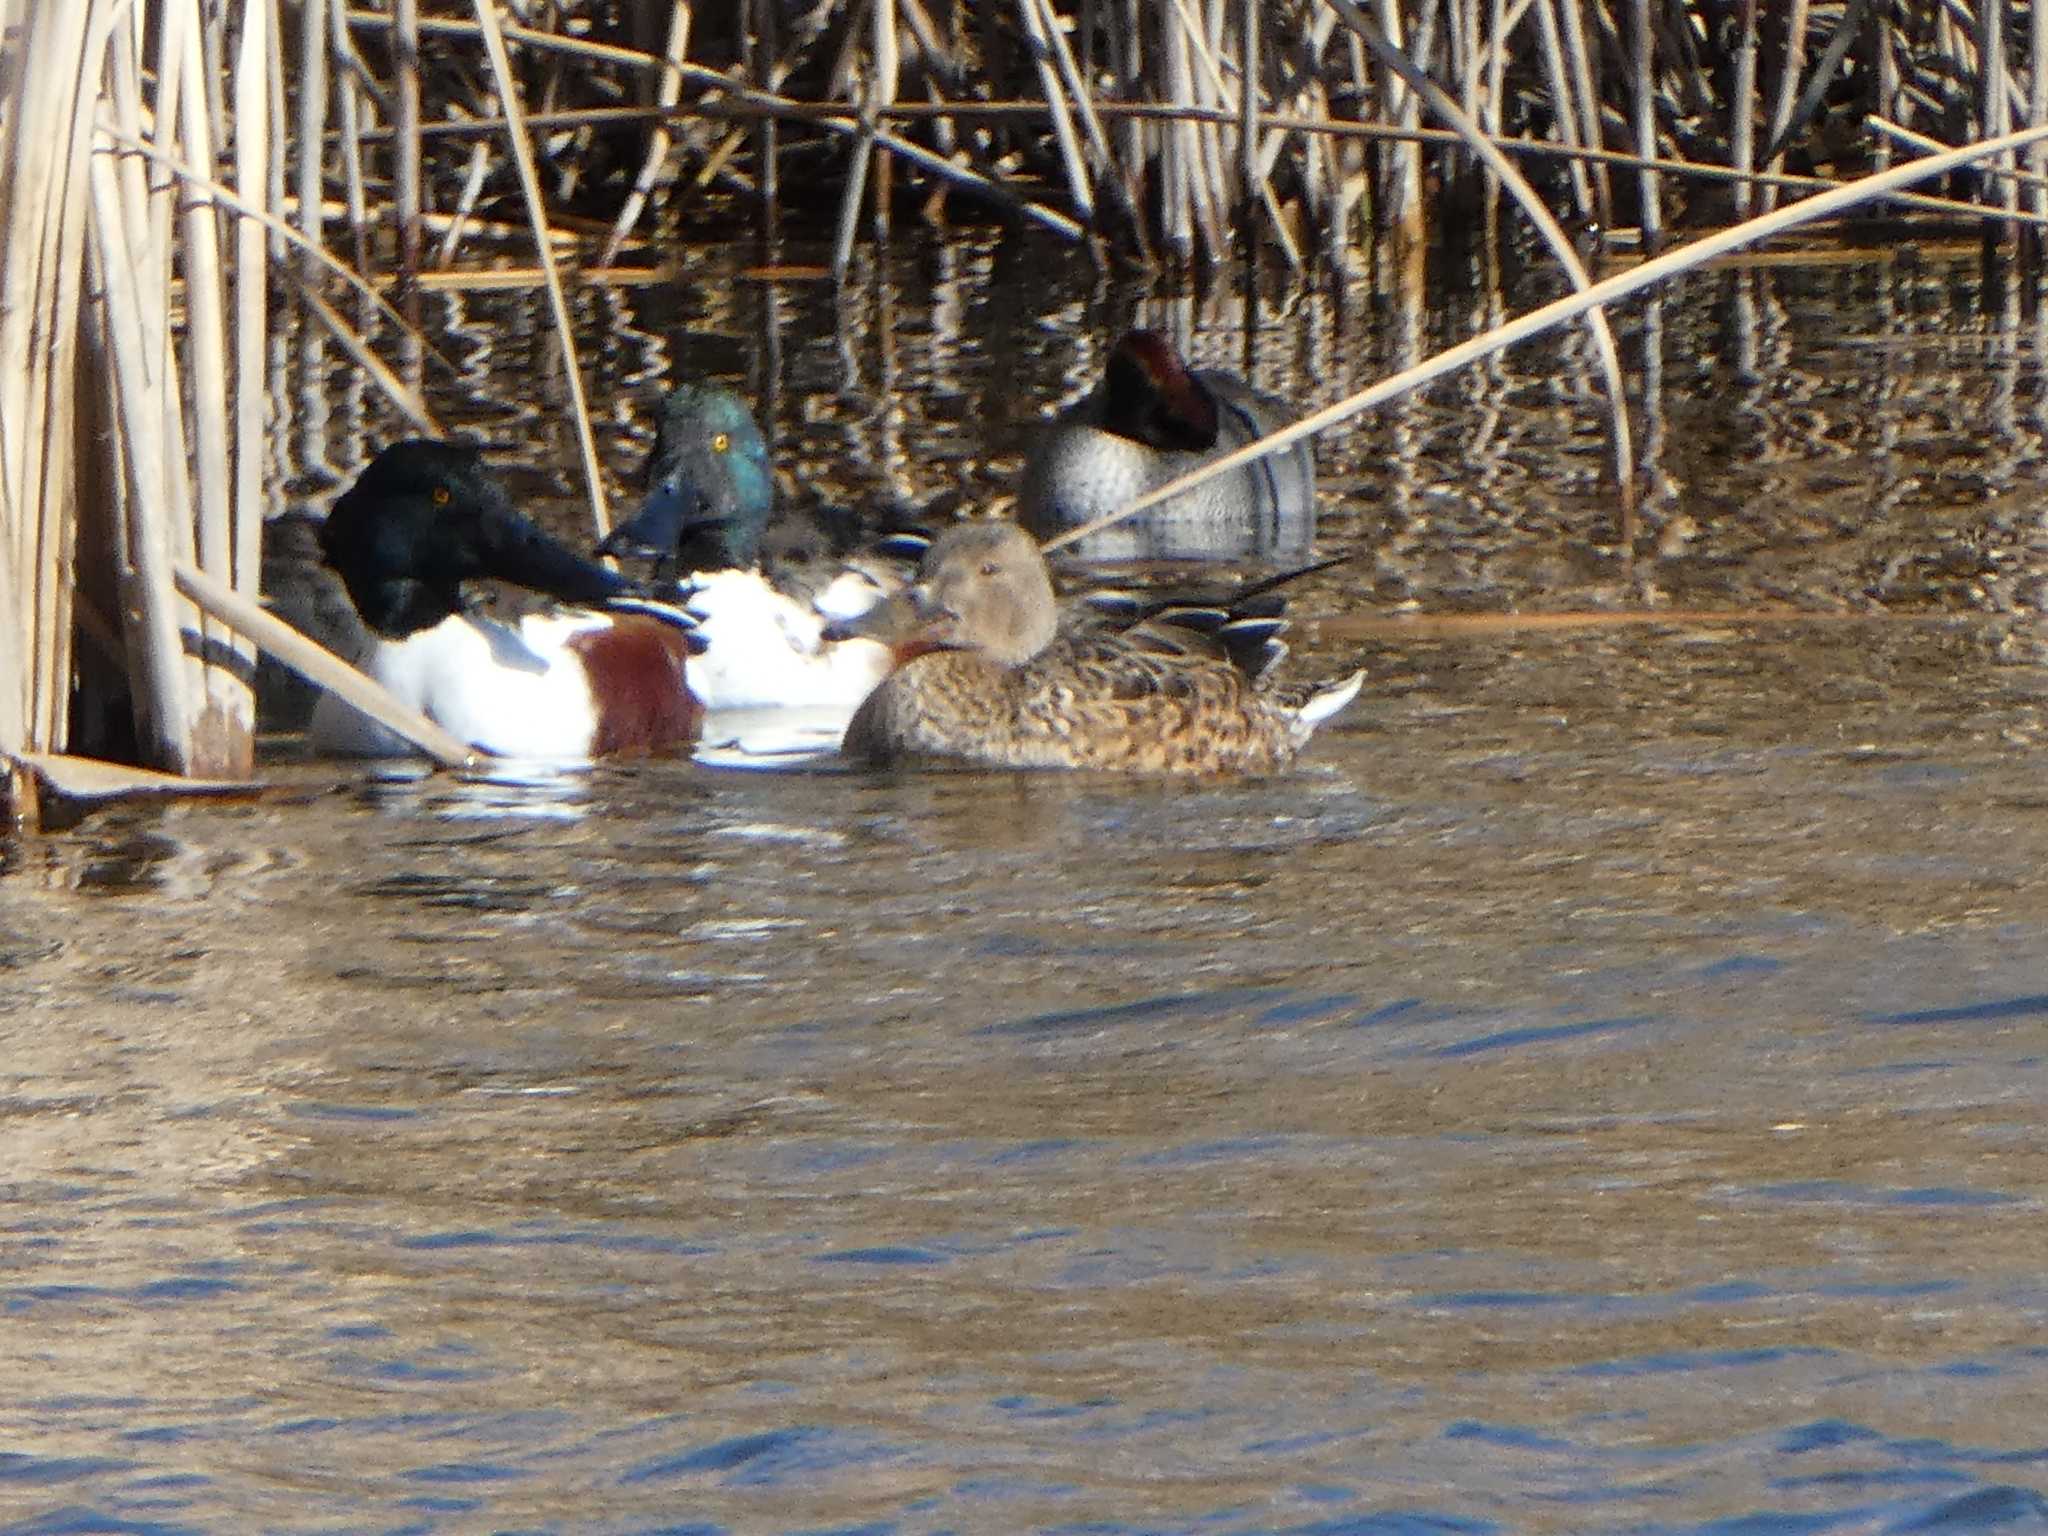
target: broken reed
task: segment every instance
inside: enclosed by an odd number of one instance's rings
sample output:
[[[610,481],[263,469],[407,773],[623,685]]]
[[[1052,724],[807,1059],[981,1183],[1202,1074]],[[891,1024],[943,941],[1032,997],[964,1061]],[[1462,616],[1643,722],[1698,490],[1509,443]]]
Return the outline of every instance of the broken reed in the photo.
[[[1651,243],[1677,221],[1716,223],[1932,147],[2048,122],[2048,7],[1941,0],[1370,0],[822,0],[794,14],[779,0],[712,8],[671,0],[499,8],[489,0],[388,0],[373,10],[330,0],[0,0],[0,616],[0,753],[115,749],[97,702],[129,700],[139,757],[188,775],[244,775],[251,759],[250,632],[266,494],[266,351],[274,285],[284,286],[422,431],[435,430],[417,387],[426,345],[375,282],[461,262],[465,238],[512,197],[540,254],[571,394],[582,385],[556,253],[572,203],[588,256],[602,264],[707,194],[772,215],[797,195],[831,187],[836,262],[907,207],[977,204],[1130,259],[1219,260],[1256,241],[1292,262],[1351,257],[1388,229],[1415,238],[1456,223],[1501,230],[1503,189],[1544,234],[1575,288],[1589,287],[1563,225],[1637,226]],[[2028,139],[1918,205],[2017,223],[2048,219],[2042,143]],[[1588,316],[1608,380],[1618,479],[1631,478],[1618,366],[1599,311],[1583,299],[1556,312]],[[595,523],[606,518],[593,441],[579,396],[576,421]],[[365,339],[378,326],[401,339],[394,368]],[[1312,425],[1364,408],[1362,395],[1319,412]],[[354,288],[353,322],[330,300]]]

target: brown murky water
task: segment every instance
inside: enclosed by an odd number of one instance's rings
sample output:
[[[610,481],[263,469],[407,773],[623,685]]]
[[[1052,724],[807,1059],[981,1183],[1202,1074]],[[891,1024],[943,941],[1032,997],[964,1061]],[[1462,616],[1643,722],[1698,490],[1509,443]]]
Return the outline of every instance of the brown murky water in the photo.
[[[1940,257],[1713,273],[1620,326],[1650,388],[1651,497],[1633,560],[1616,551],[1579,339],[1523,353],[1325,444],[1325,545],[1362,559],[1306,585],[1300,665],[1372,667],[1371,693],[1281,782],[1171,785],[1052,776],[734,775],[657,762],[532,783],[338,772],[279,751],[279,793],[256,804],[113,812],[7,851],[0,887],[0,1118],[10,1155],[0,1219],[0,1531],[1896,1532],[2048,1528],[2048,1304],[2041,1205],[2048,1192],[2048,806],[2033,762],[2048,710],[2034,602],[2048,558],[2039,512],[2044,345],[2038,315]],[[1120,298],[1019,278],[1031,253],[964,246],[869,273],[836,315],[827,292],[718,280],[675,292],[586,295],[611,387],[613,469],[631,471],[645,393],[666,359],[771,377],[777,437],[808,476],[853,494],[1003,485],[1018,424],[1071,373],[1073,328],[1118,324]],[[446,303],[449,415],[517,446],[573,518],[521,294]],[[1272,309],[1254,347],[1262,380],[1326,398],[1459,330],[1470,314],[1409,321],[1361,287]],[[1667,609],[1659,624],[1385,625],[1390,615]],[[328,453],[343,463],[383,429],[339,382]],[[1213,357],[1242,356],[1226,300],[1196,312]]]

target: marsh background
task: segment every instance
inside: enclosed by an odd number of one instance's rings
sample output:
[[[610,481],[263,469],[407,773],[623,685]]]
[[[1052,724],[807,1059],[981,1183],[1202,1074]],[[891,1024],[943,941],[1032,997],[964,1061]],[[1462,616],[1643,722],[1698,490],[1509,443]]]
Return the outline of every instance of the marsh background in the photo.
[[[1709,272],[1618,318],[1634,367],[1661,351],[1643,550],[1620,558],[1578,336],[1515,353],[1321,443],[1326,548],[1357,557],[1300,594],[1300,666],[1370,665],[1369,694],[1282,780],[1178,785],[1047,775],[717,774],[680,762],[622,764],[545,782],[340,772],[268,743],[264,801],[100,812],[65,833],[6,844],[0,915],[6,1135],[2,1530],[1619,1531],[2035,1529],[2046,1523],[2040,1224],[2048,801],[2038,791],[2042,329],[2031,289],[1986,282],[1971,248]],[[989,239],[890,249],[846,290],[748,281],[735,255],[693,251],[690,282],[580,296],[616,378],[614,466],[631,472],[648,388],[678,358],[756,389],[785,457],[821,490],[1002,486],[1023,418],[1074,385],[1078,343],[1142,311],[1056,250]],[[529,291],[431,299],[462,376],[436,397],[566,529],[582,517]],[[1467,320],[1346,285],[1261,302],[1248,337],[1260,381],[1319,401]],[[344,465],[387,429],[337,360],[326,452]],[[1246,312],[1227,292],[1185,306],[1203,356],[1243,358]],[[1666,622],[1583,620],[1662,605]]]

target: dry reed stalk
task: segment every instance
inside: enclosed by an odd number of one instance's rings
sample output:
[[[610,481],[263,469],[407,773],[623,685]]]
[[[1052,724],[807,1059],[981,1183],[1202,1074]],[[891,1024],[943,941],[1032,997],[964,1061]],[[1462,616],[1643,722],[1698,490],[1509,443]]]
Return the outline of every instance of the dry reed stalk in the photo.
[[[1931,152],[1945,152],[1953,147],[1926,135],[1918,133],[1878,117],[1871,117],[1867,119],[1869,126],[1885,140],[1894,140],[1919,150]],[[2003,181],[2023,183],[2038,188],[2039,183],[2032,173],[2011,168],[1992,172]],[[1956,203],[1956,207],[1969,209],[1981,213],[1981,206]]]
[[[451,268],[464,236],[473,225],[474,211],[485,187],[491,165],[488,143],[479,140],[471,148],[462,188],[442,225],[432,264],[437,273]]]
[[[1424,210],[1421,203],[1422,165],[1419,146],[1410,144],[1395,151],[1390,161],[1391,174],[1386,195],[1388,227],[1398,230],[1406,241],[1419,243],[1424,233]],[[1402,128],[1419,127],[1419,101],[1397,70],[1382,61],[1381,92],[1383,101]],[[1396,0],[1379,0],[1380,22],[1395,49],[1403,47],[1402,20]]]
[[[671,141],[665,118],[657,118],[651,131],[640,171],[597,260],[598,267],[610,267],[630,231],[636,226],[668,155]],[[663,58],[668,67],[661,70],[657,86],[657,105],[663,109],[675,106],[680,97],[683,76],[677,67],[686,57],[691,26],[691,0],[674,0]]]
[[[1782,165],[1782,140],[1786,137],[1799,80],[1804,64],[1808,0],[1788,0],[1786,7],[1786,32],[1784,48],[1779,62],[1775,95],[1770,117],[1767,144],[1776,153],[1767,153],[1762,160],[1764,170],[1776,170]],[[1776,204],[1776,189],[1767,184],[1759,192],[1759,211],[1769,211]]]
[[[842,187],[831,267],[836,279],[843,281],[850,264],[860,207],[865,196],[876,143],[878,118],[874,98],[875,88],[871,79],[870,88],[857,105],[855,114],[857,129],[845,182]],[[865,0],[871,9],[880,7],[885,0]],[[869,56],[871,76],[875,67],[872,49]],[[848,48],[854,44],[849,33]],[[881,22],[876,20],[874,27],[879,30]]]
[[[1542,55],[1552,107],[1553,130],[1561,144],[1576,148],[1580,143],[1577,113],[1571,108],[1572,96],[1553,0],[1536,0],[1535,7]],[[1571,160],[1569,174],[1580,217],[1592,217],[1594,202],[1591,178],[1585,165],[1576,156]]]
[[[1161,238],[1176,262],[1189,262],[1194,252],[1194,182],[1199,155],[1193,123],[1175,119],[1161,133],[1160,177],[1163,202]],[[1159,30],[1161,35],[1161,85],[1169,100],[1184,101],[1192,85],[1183,13],[1169,0],[1160,0]]]
[[[1111,68],[1118,97],[1128,100],[1141,93],[1142,70],[1139,57],[1140,37],[1140,0],[1104,0],[1117,15],[1117,23],[1109,29],[1112,55]],[[1158,137],[1145,122],[1126,116],[1118,121],[1119,163],[1123,169],[1126,199],[1132,207],[1143,207],[1143,189],[1137,180],[1146,161],[1147,149]]]
[[[0,753],[60,749],[69,677],[69,574],[75,530],[74,485],[67,456],[50,448],[73,441],[74,359],[86,214],[90,113],[81,109],[81,89],[91,78],[92,49],[107,43],[106,6],[96,2],[78,7],[32,7],[4,75],[12,105],[4,165],[0,165],[0,222],[9,237],[0,243],[0,517],[1,623],[10,631],[0,645]],[[28,809],[30,788],[9,769],[9,806]]]
[[[772,75],[772,63],[777,47],[777,0],[754,0],[748,11],[754,22],[747,35],[748,75],[757,88],[765,90],[779,83]],[[773,231],[779,219],[780,197],[778,154],[779,128],[776,118],[763,116],[758,127],[756,149],[759,172],[757,178],[768,227]]]
[[[117,430],[110,438],[121,509],[123,608],[137,736],[147,759],[178,773],[195,772],[188,721],[202,690],[185,663],[181,633],[186,625],[169,577],[171,560],[164,517],[152,514],[165,500],[165,413],[154,393],[162,388],[162,375],[151,368],[155,354],[145,318],[150,309],[133,256],[140,244],[128,236],[133,225],[123,205],[112,160],[96,156],[92,172],[95,215],[91,251],[98,300],[94,318],[97,348],[111,375]]]
[[[149,160],[183,183],[201,188],[218,207],[261,225],[273,239],[297,251],[318,275],[323,273],[339,279],[357,292],[367,306],[381,313],[384,320],[403,333],[408,324],[403,315],[377,292],[369,280],[276,214],[245,201],[239,194],[218,181],[210,181],[185,161],[129,133],[102,125],[100,132],[109,144],[129,152],[123,159]]]
[[[1137,497],[1111,513],[1057,535],[1043,546],[1048,551],[1067,546],[1183,493],[1211,477],[1231,471],[1414,390],[1450,372],[1657,283],[1697,269],[1718,256],[1887,195],[1903,187],[2000,153],[2048,141],[2048,125],[1917,160],[1861,179],[1700,238],[1598,282],[1585,291],[1553,301],[1339,401]]]
[[[1580,142],[1588,147],[1603,147],[1604,141],[1596,64],[1588,48],[1579,0],[1555,0],[1560,14],[1570,78],[1580,118]],[[1611,227],[1613,220],[1610,178],[1604,165],[1596,162],[1593,167],[1594,215],[1602,228]]]
[[[211,199],[188,187],[183,195],[182,245],[185,304],[185,360],[189,370],[190,432],[195,466],[193,520],[175,519],[170,529],[173,548],[181,557],[193,549],[202,568],[224,583],[234,580],[232,519],[235,479],[230,456],[234,439],[230,408],[236,382],[228,361],[229,321],[219,219]],[[192,766],[186,771],[209,777],[246,775],[253,759],[253,694],[232,669],[202,665],[202,680],[207,707],[193,719]],[[185,155],[207,182],[215,181],[214,118],[208,99],[210,81],[203,26],[196,14],[184,29],[180,122]],[[200,634],[208,647],[233,648],[233,635],[216,621],[203,621]]]
[[[362,70],[344,67],[338,84],[339,138],[354,263],[359,270],[370,270],[367,199],[361,152],[366,134]],[[356,63],[343,5],[337,0],[323,0],[330,5],[331,50],[336,57]]]
[[[1979,0],[1977,45],[1979,58],[1980,106],[1979,136],[1986,139],[2011,128],[2010,100],[2005,61],[2005,7],[1994,0]],[[2000,157],[1993,167],[1987,168],[1984,194],[1997,196],[2008,212],[2017,209],[2018,184],[2014,175],[1997,176],[1998,171],[2010,173],[2016,164],[2010,154]]]
[[[1874,45],[1874,102],[1871,110],[1878,116],[1903,119],[1897,60],[1894,50],[1892,9],[1887,6],[1877,15]],[[1880,171],[1889,167],[1891,147],[1881,139],[1873,146],[1873,163]]]
[[[1061,154],[1082,220],[1092,223],[1097,216],[1092,177],[1074,139],[1070,115],[1078,115],[1094,167],[1098,172],[1111,164],[1112,159],[1099,116],[1095,113],[1085,79],[1074,60],[1049,0],[1018,0],[1026,22],[1025,35],[1032,44],[1049,103],[1055,104],[1055,133],[1061,133]],[[1108,182],[1113,189],[1122,185],[1114,176]]]
[[[444,432],[416,390],[389,368],[357,330],[311,287],[301,287],[298,296],[309,312],[343,348],[354,362],[424,436],[443,436]]]
[[[317,248],[323,243],[325,134],[330,94],[328,67],[328,9],[333,0],[301,0],[296,139],[297,157],[297,225],[308,246]],[[318,281],[317,259],[309,250],[301,256],[301,275],[309,283]]]
[[[1531,0],[1517,0],[1512,15],[1507,11],[1502,0],[1489,0],[1488,41],[1484,56],[1485,83],[1483,124],[1489,137],[1497,141],[1502,137],[1504,129],[1504,83],[1510,36],[1528,9]]]
[[[420,219],[423,203],[421,173],[421,98],[418,0],[394,0],[391,35],[395,80],[395,128],[392,196],[398,235],[398,263],[400,280],[407,293],[405,308],[410,319],[418,320],[417,298],[410,290],[421,270],[422,242]],[[508,100],[507,114],[516,109]]]
[[[1190,185],[1191,204],[1204,240],[1204,253],[1212,263],[1223,259],[1230,249],[1227,178],[1219,137],[1223,124],[1234,120],[1235,110],[1223,82],[1221,68],[1204,19],[1194,9],[1192,0],[1169,0],[1180,16],[1188,70],[1183,99],[1204,110],[1199,118],[1189,119],[1196,124]]]
[[[1729,129],[1730,165],[1745,178],[1734,189],[1734,213],[1739,220],[1749,217],[1757,191],[1747,178],[1754,165],[1754,104],[1756,85],[1757,41],[1757,0],[1741,0],[1738,43],[1735,62],[1733,97]]]
[[[232,581],[236,590],[255,593],[260,579],[265,459],[265,399],[259,383],[266,375],[269,241],[262,221],[239,217],[235,222],[234,301],[234,456]],[[270,135],[270,84],[277,41],[267,0],[257,0],[245,8],[235,75],[235,152],[237,188],[241,201],[270,213],[272,142]],[[253,662],[253,648],[238,644],[238,653]]]
[[[1245,207],[1250,211],[1252,188],[1259,187],[1264,194],[1262,201],[1272,213],[1271,228],[1284,239],[1286,226],[1274,207],[1270,186],[1260,164],[1261,136],[1259,126],[1259,102],[1262,74],[1259,0],[1242,0],[1240,15],[1242,54],[1240,73],[1240,172],[1245,194]],[[1300,262],[1290,240],[1287,244],[1289,265],[1299,268]],[[1247,239],[1255,245],[1255,230],[1247,228]]]
[[[1817,61],[1787,119],[1774,130],[1769,146],[1760,158],[1767,165],[1776,164],[1793,139],[1805,130],[1823,104],[1829,86],[1844,62],[1859,33],[1872,0],[1848,0],[1827,47]]]
[[[170,571],[178,591],[216,619],[255,639],[271,654],[372,719],[407,739],[444,767],[467,768],[478,766],[485,756],[431,720],[397,700],[380,685],[264,609],[251,598],[224,585],[196,567],[181,562]]]
[[[1205,122],[1198,131],[1204,232],[1212,263],[1226,259],[1234,244],[1231,225],[1230,161],[1223,138],[1229,129],[1220,120]],[[1191,62],[1196,66],[1192,83],[1195,100],[1224,114],[1234,115],[1235,110],[1219,59],[1223,48],[1221,0],[1209,0],[1206,14],[1195,13],[1195,0],[1174,0],[1187,15]]]
[[[1571,241],[1525,178],[1442,88],[1409,59],[1349,0],[1326,0],[1336,13],[1388,69],[1394,72],[1455,131],[1515,199],[1538,230],[1576,290],[1583,293],[1593,284]],[[1603,308],[1588,310],[1586,320],[1606,388],[1616,484],[1622,507],[1622,545],[1632,547],[1635,504],[1635,469],[1626,394],[1618,354]]]
[[[521,118],[518,85],[492,0],[475,0],[475,11],[507,119],[509,139],[539,259],[547,278],[547,292],[572,412],[572,424],[580,454],[596,537],[602,538],[610,528],[603,478],[592,430],[570,313],[554,256],[529,136]]]
[[[1244,0],[1240,22],[1243,57],[1240,74],[1239,126],[1243,207],[1247,210],[1244,231],[1250,249],[1256,252],[1256,227],[1250,213],[1254,197],[1266,210],[1269,231],[1290,267],[1299,272],[1305,265],[1293,221],[1285,213],[1273,183],[1273,171],[1289,139],[1285,130],[1267,131],[1261,100],[1270,83],[1277,83],[1278,69],[1269,69],[1258,0]],[[1302,165],[1305,198],[1312,206],[1319,192],[1315,172],[1316,145],[1308,144],[1307,164]]]
[[[267,51],[265,103],[273,149],[266,158],[267,198],[268,206],[281,214],[287,207],[289,174],[285,125],[290,121],[280,6],[283,0],[255,0],[266,8],[266,27],[273,42]],[[280,262],[285,258],[286,242],[274,234],[268,245],[268,260]]]
[[[1056,32],[1057,22],[1044,0],[1017,0],[1022,34],[1033,59],[1047,105],[1055,141],[1077,216],[1086,225],[1095,220],[1094,196],[1088,170],[1082,156],[1065,83],[1053,58],[1048,25]]]
[[[136,525],[130,541],[167,558],[195,558],[193,468],[187,455],[166,446],[188,441],[184,391],[171,382],[185,377],[169,318],[173,312],[174,233],[186,220],[177,181],[154,175],[150,183],[147,245],[131,249],[142,300],[140,319],[152,380],[143,397],[153,401],[162,418],[161,435],[150,439],[152,460],[136,484],[157,489],[157,495],[132,494],[128,504]],[[199,22],[197,4],[168,0],[158,10],[156,95],[150,102],[154,147],[166,154],[184,154],[183,132],[190,73],[185,66]],[[202,630],[198,611],[180,602],[165,583],[162,591],[176,619],[177,655],[185,676],[178,717],[168,724],[177,734],[180,772],[200,772],[195,723],[206,713],[207,678],[200,648],[184,646],[182,636]],[[118,104],[126,130],[144,100],[139,86],[136,98]],[[161,643],[160,634],[145,635],[147,643]]]
[[[899,10],[892,0],[871,0],[872,46],[872,80],[868,104],[877,115],[899,94],[901,52],[898,31]],[[872,219],[873,236],[879,243],[888,239],[893,191],[893,158],[885,151],[872,151],[873,200]]]
[[[1655,34],[1650,15],[1650,0],[1630,0],[1630,66],[1632,94],[1632,113],[1638,158],[1646,162],[1656,157],[1655,81]],[[1658,173],[1646,165],[1638,172],[1639,222],[1645,249],[1653,252],[1661,246],[1663,233]]]
[[[2038,127],[2048,124],[2048,5],[2037,4],[2031,7],[2029,16],[2030,64],[2029,126]],[[2048,152],[2037,146],[2029,152],[2028,161],[2034,175],[2039,179],[2032,189],[2032,210],[2036,217],[2048,216]]]

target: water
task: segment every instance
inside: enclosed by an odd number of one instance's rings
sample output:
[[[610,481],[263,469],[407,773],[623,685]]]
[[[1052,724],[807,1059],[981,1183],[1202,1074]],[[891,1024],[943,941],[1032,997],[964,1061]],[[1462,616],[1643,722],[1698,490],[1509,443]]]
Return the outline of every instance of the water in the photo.
[[[1650,496],[1633,560],[1615,548],[1578,339],[1525,354],[1325,444],[1325,544],[1365,558],[1306,584],[1300,667],[1371,666],[1369,693],[1283,781],[1179,785],[1048,775],[717,774],[661,762],[529,782],[336,771],[274,745],[273,791],[256,802],[110,811],[6,852],[1,884],[0,1533],[193,1531],[1872,1532],[2048,1530],[2048,1291],[2041,1260],[2048,996],[2048,806],[2031,763],[2048,704],[2035,621],[2042,346],[2034,315],[1933,260],[1716,273],[1620,327],[1637,369],[1662,328]],[[1003,483],[1005,400],[1059,378],[1073,320],[1115,300],[1057,289],[1034,320],[997,256],[963,246],[946,311],[924,257],[880,273],[850,312],[894,306],[901,399],[864,404],[883,332],[837,329],[823,293],[714,285],[623,297],[619,350],[706,352],[782,305],[777,431],[795,457],[850,494]],[[1259,338],[1282,383],[1316,363],[1318,400],[1456,323],[1355,299],[1304,298]],[[441,406],[522,446],[566,527],[576,514],[529,350],[500,344]],[[622,367],[610,458],[631,470],[636,383]],[[337,389],[338,460],[378,421]],[[528,299],[476,300],[468,323],[515,325]],[[1651,606],[1665,623],[1530,622]],[[1225,308],[1202,309],[1217,356],[1236,346]]]

